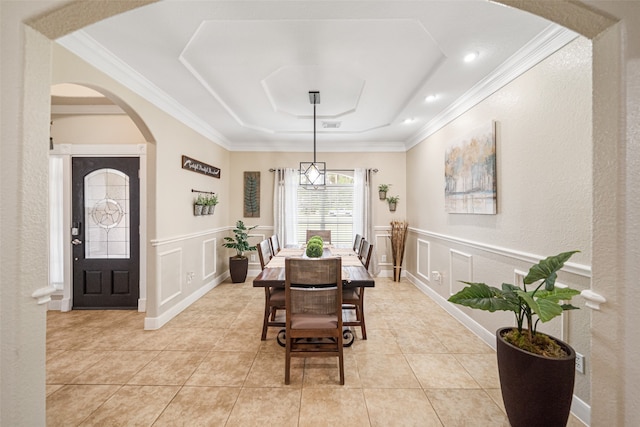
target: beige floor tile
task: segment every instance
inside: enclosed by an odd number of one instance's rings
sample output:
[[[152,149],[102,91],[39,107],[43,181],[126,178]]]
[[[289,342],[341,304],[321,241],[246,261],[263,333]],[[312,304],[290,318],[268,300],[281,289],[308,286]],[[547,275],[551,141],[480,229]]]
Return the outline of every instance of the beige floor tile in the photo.
[[[455,354],[454,356],[458,361],[469,373],[482,388],[491,389],[495,389],[500,387],[500,382],[498,372],[497,359],[495,354],[487,353],[481,354]]]
[[[46,365],[46,384],[69,384],[73,379],[92,366],[97,363],[105,356],[105,352],[74,350],[69,350],[61,353],[54,357],[47,360]]]
[[[242,330],[229,329],[218,341],[213,348],[214,351],[229,351],[252,352],[257,353],[262,343],[259,331],[254,330],[240,329]]]
[[[281,348],[281,353],[270,352],[258,354],[253,362],[249,373],[244,384],[245,387],[282,387],[301,388],[304,366],[304,359],[298,358],[293,358],[291,369],[290,385],[284,385],[285,365],[285,349]]]
[[[460,325],[456,325],[452,330],[444,330],[436,336],[451,353],[494,353],[493,349],[485,343],[478,337],[468,330]]]
[[[102,358],[96,363],[72,379],[69,383],[74,384],[125,384],[141,369],[155,357],[160,352],[154,351],[108,351],[102,353]]]
[[[364,389],[364,394],[369,416],[371,422],[371,426],[378,426],[383,427],[395,425],[423,427],[437,427],[442,425],[434,409],[422,389]]]
[[[402,354],[355,354],[356,363],[361,383],[364,388],[419,388],[420,385],[411,368]]]
[[[483,390],[461,389],[433,389],[426,390],[427,396],[440,419],[445,427],[471,426],[475,427],[479,426],[488,427],[509,427],[509,423],[505,414]]]
[[[170,351],[162,351],[129,380],[127,384],[138,385],[183,385],[196,369],[207,354],[206,352]]]
[[[340,386],[339,379],[339,375],[338,358],[308,358],[304,359],[304,365],[303,388],[330,388],[334,387],[355,388],[362,388],[356,360],[354,354],[344,354],[344,364],[345,384]]]
[[[198,351],[208,351],[214,348],[215,344],[223,337],[226,332],[226,329],[202,328],[196,329],[183,329],[163,350],[175,350]],[[174,328],[172,332],[177,332]]]
[[[433,335],[424,329],[412,328],[405,328],[394,331],[398,345],[403,353],[407,354],[412,353],[446,353],[448,352],[445,346]]]
[[[479,384],[470,375],[456,359],[453,355],[447,354],[407,354],[406,358],[413,371],[420,382],[421,386],[426,389],[433,388],[480,388]]]
[[[254,353],[240,352],[221,352],[211,351],[205,358],[187,381],[185,385],[198,386],[221,386],[238,387],[242,386],[250,370],[256,356]]]
[[[354,353],[361,354],[369,353],[386,354],[400,354],[403,352],[396,342],[396,338],[392,330],[386,329],[375,329],[367,326],[367,340],[363,340],[357,339],[353,344],[351,348]]]
[[[298,426],[298,414],[300,406],[301,389],[263,388],[243,388],[240,393],[226,425],[227,427],[236,426]]]
[[[75,426],[79,424],[118,390],[121,386],[113,385],[66,385],[53,393],[47,396],[46,422],[48,427],[67,426]]]
[[[221,426],[225,424],[235,404],[241,389],[228,387],[183,387],[178,393],[153,425],[154,427],[199,426]]]
[[[122,387],[79,425],[84,426],[149,426],[155,421],[179,390],[178,386],[127,386]]]
[[[362,390],[357,390],[346,388],[335,388],[327,389],[310,388],[302,390],[302,395],[300,407],[300,413],[298,426],[302,427],[309,426],[333,426],[347,424],[351,427],[356,426],[370,426],[365,400]]]

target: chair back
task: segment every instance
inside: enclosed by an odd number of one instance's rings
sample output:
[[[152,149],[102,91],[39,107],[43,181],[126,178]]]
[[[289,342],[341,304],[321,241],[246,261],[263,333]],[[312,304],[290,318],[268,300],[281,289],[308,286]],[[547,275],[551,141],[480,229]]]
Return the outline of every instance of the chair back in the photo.
[[[368,241],[363,239],[362,246],[361,244],[361,249],[358,255],[361,261],[365,268],[366,269],[368,269],[373,249],[373,244],[369,243]]]
[[[279,241],[277,234],[275,234],[270,237],[270,241],[272,254],[274,256],[276,256],[281,249]]]
[[[342,307],[341,257],[332,257],[316,259],[298,258],[285,258],[285,304],[287,312],[287,324],[291,318],[291,315],[301,314],[312,315],[333,315],[341,325]]]
[[[273,257],[272,251],[271,250],[271,246],[270,239],[265,239],[259,243],[257,247],[261,266],[263,270],[267,264]]]
[[[361,243],[363,239],[363,236],[359,234],[356,234],[354,241],[353,247],[353,251],[357,254],[359,254]]]
[[[323,239],[324,243],[331,243],[331,230],[307,230],[306,233],[306,241],[307,241],[312,237],[317,235],[321,237]]]

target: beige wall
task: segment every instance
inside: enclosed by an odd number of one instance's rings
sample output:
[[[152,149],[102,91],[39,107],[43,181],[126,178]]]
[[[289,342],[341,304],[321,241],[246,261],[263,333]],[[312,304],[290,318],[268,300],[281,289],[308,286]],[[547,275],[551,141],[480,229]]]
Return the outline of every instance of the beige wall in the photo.
[[[458,280],[479,281],[499,287],[502,282],[514,283],[514,270],[528,271],[528,260],[575,249],[582,250],[570,260],[583,265],[576,274],[562,273],[559,281],[581,290],[590,288],[592,201],[591,70],[591,43],[583,38],[579,38],[491,96],[412,149],[407,154],[407,197],[410,206],[408,218],[413,231],[407,246],[407,269],[413,280],[426,286],[443,300],[464,286]],[[447,214],[444,208],[444,151],[449,143],[468,134],[468,129],[496,120],[498,214],[492,215]],[[583,310],[565,315],[563,321],[557,319],[539,328],[565,339],[590,361],[589,323],[591,314],[582,301],[577,301]],[[485,336],[491,344],[494,340],[491,334],[499,327],[515,323],[512,313],[490,313],[461,309],[488,331]],[[576,394],[586,402],[590,401],[589,372],[577,375]],[[430,271],[440,271],[443,278],[439,282],[430,277]]]
[[[223,280],[227,274],[226,249],[221,246],[222,238],[228,234],[228,202],[217,207],[214,215],[197,217],[193,215],[193,201],[196,195],[191,189],[216,192],[223,198],[228,192],[229,152],[183,124],[58,45],[53,45],[53,84],[70,83],[86,85],[104,93],[127,110],[134,110],[136,123],[140,123],[142,130],[137,127],[132,119],[124,116],[77,116],[56,118],[52,132],[56,144],[94,144],[145,143],[145,139],[152,139],[147,145],[147,215],[144,220],[147,227],[147,274],[146,327],[156,329],[206,291]],[[180,168],[182,154],[222,169],[221,178],[213,178]],[[145,138],[142,131],[150,134],[151,138]]]

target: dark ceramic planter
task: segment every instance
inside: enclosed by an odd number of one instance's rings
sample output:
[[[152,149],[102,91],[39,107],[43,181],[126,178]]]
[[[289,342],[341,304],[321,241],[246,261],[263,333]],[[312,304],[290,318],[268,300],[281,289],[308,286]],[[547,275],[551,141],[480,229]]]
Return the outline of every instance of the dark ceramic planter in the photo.
[[[554,340],[567,352],[568,356],[561,359],[552,359],[526,352],[508,343],[502,338],[502,334],[514,328],[500,328],[496,333],[497,343],[497,355],[500,381],[503,399],[508,418],[512,427],[555,427],[566,426],[570,411],[573,394],[575,375],[575,352],[569,345],[553,337],[549,337]]]
[[[229,269],[231,277],[233,283],[241,283],[245,281],[247,275],[248,269],[248,258],[244,257],[245,258],[229,257]]]

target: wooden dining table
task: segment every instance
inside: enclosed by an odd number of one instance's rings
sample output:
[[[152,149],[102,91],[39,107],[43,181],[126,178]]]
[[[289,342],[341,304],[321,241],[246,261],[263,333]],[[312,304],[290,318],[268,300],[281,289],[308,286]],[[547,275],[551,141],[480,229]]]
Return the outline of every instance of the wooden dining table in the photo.
[[[326,246],[323,251],[323,257],[338,256],[342,257],[342,274],[343,288],[374,287],[375,281],[355,253],[351,248],[342,248],[331,246]],[[253,279],[253,287],[269,287],[284,288],[285,284],[285,274],[284,259],[287,257],[297,257],[304,256],[304,248],[283,248],[277,255],[270,260],[262,271]]]

